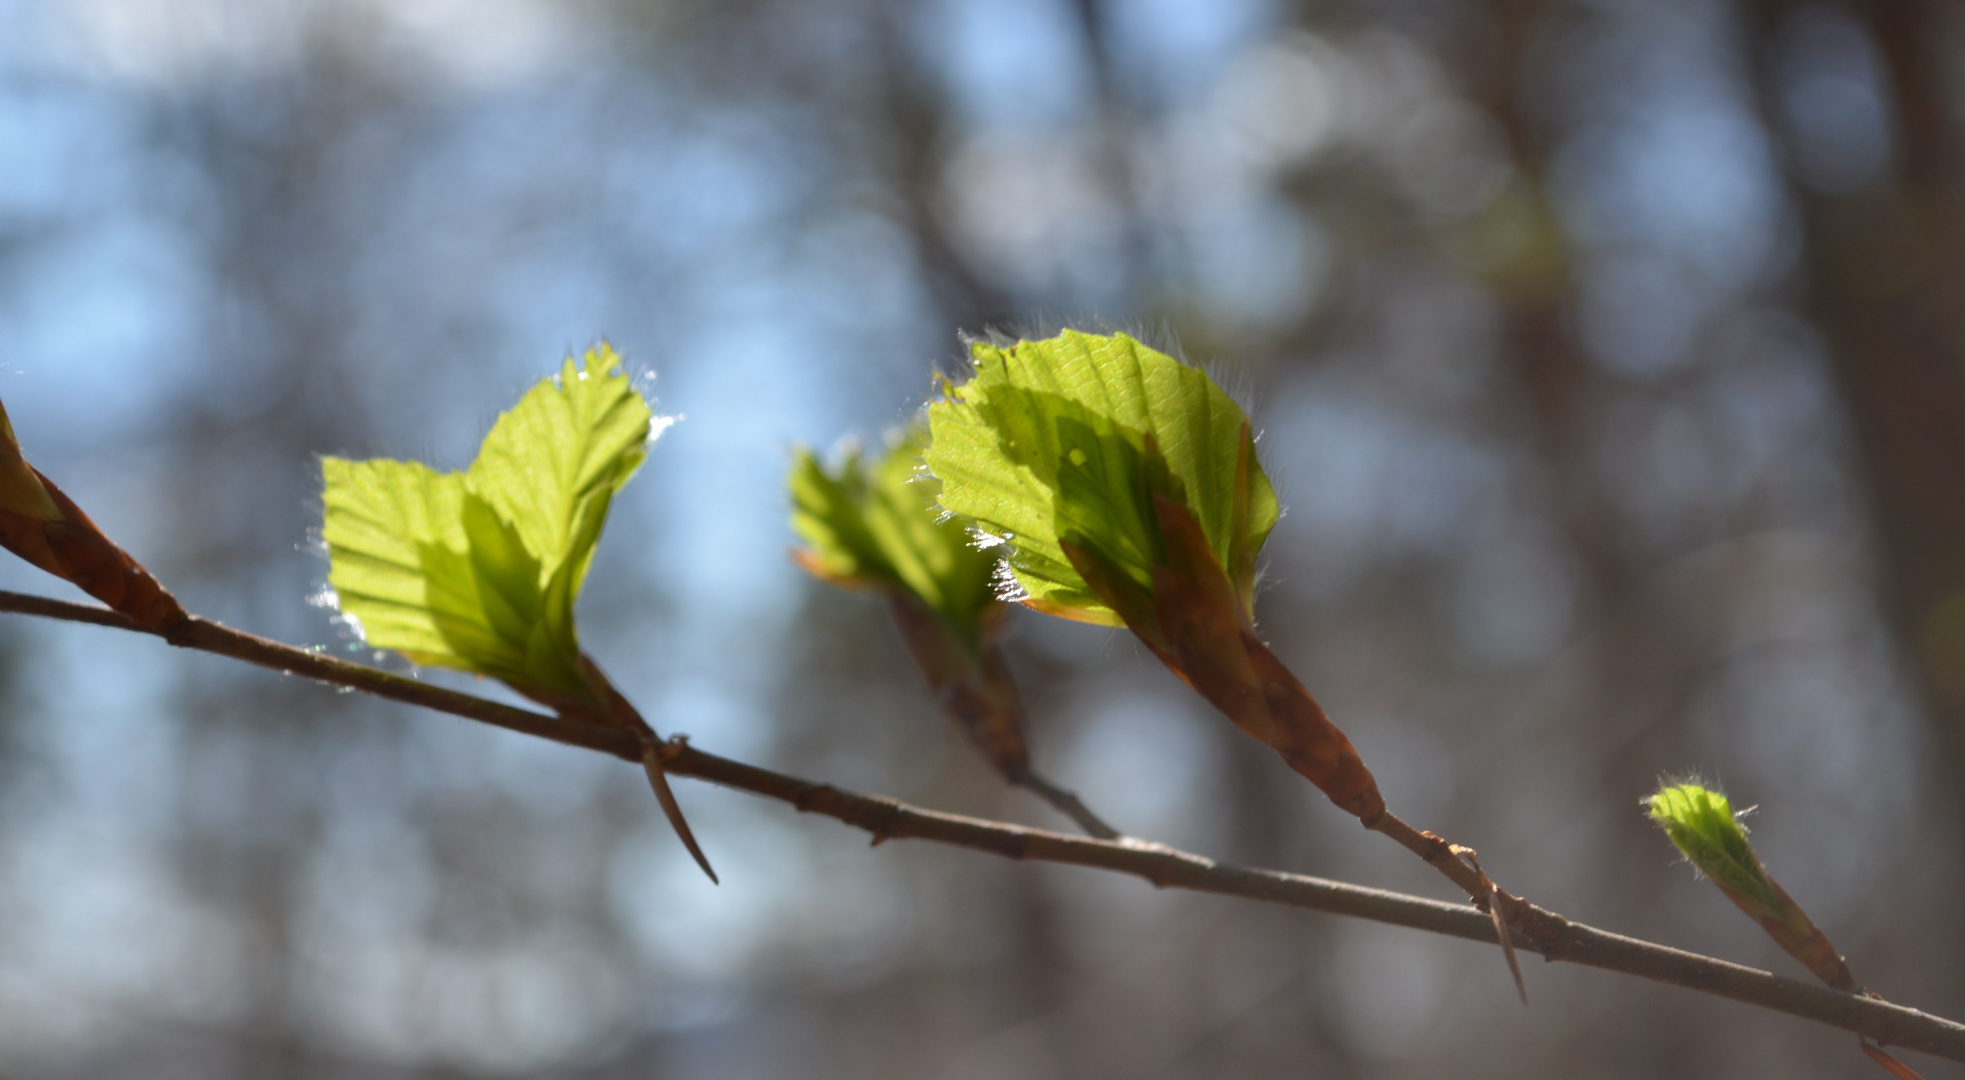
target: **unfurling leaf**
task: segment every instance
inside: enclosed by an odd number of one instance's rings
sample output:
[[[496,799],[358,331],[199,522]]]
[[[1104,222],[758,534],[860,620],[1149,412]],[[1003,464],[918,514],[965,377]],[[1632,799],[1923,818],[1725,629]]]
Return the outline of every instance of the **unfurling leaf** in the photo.
[[[794,531],[810,546],[793,551],[793,558],[816,577],[843,586],[872,589],[886,596],[895,624],[935,698],[1009,782],[1033,791],[1094,836],[1111,839],[1118,835],[1071,793],[1048,782],[1031,768],[1021,700],[997,639],[1009,606],[993,595],[997,555],[981,549],[968,525],[940,511],[935,504],[936,481],[922,470],[921,454],[927,433],[917,427],[892,440],[887,452],[869,467],[857,452],[846,453],[835,469],[827,470],[808,450],[799,449],[790,477]]]
[[[934,508],[935,481],[920,472],[924,433],[916,429],[899,438],[870,466],[857,451],[845,454],[835,469],[827,470],[809,450],[799,449],[789,480],[793,529],[809,546],[793,551],[796,561],[815,576],[840,585],[876,589],[887,597],[895,622],[936,698],[999,769],[1010,775],[1029,768],[1021,702],[994,640],[1007,607],[992,594],[996,557],[978,548],[967,527]]]
[[[826,470],[809,450],[798,449],[789,484],[794,506],[792,528],[809,545],[793,555],[814,576],[840,584],[900,589],[914,596],[972,644],[980,641],[980,630],[999,608],[991,585],[997,556],[980,549],[966,525],[935,510],[936,481],[920,469],[926,432],[915,428],[897,439],[871,466],[856,451],[845,454],[836,469]]]
[[[655,428],[648,404],[618,369],[618,357],[605,345],[589,351],[579,365],[569,356],[557,380],[542,381],[498,419],[468,471],[441,474],[416,461],[324,459],[324,537],[332,557],[329,580],[343,613],[352,618],[369,645],[400,652],[419,664],[454,668],[501,679],[529,696],[603,703],[606,697],[585,674],[572,612],[614,494],[638,469]]]
[[[113,609],[151,630],[165,633],[189,617],[176,600],[139,562],[108,538],[52,481],[26,462],[4,408],[0,406],[0,545],[42,570],[68,580]]]
[[[340,608],[372,647],[395,650],[418,664],[453,668],[492,677],[574,719],[626,728],[642,736],[644,769],[666,815],[701,868],[716,880],[674,800],[662,771],[660,740],[580,648],[573,610],[615,494],[642,464],[648,444],[671,420],[656,417],[625,375],[613,350],[604,344],[564,363],[557,378],[542,381],[497,420],[468,470],[441,474],[416,461],[324,459],[324,536],[331,558],[329,581]]]
[[[1760,911],[1772,911],[1778,907],[1772,880],[1766,873],[1731,807],[1728,797],[1695,783],[1665,784],[1645,801],[1651,820],[1660,827],[1693,867],[1723,889],[1746,896]]]
[[[1830,986],[1849,991],[1856,986],[1846,963],[1824,934],[1763,867],[1726,795],[1697,783],[1667,783],[1643,802],[1650,816],[1695,869],[1714,882],[1731,902],[1755,920],[1779,945]]]
[[[1346,738],[1254,632],[1255,559],[1280,514],[1275,495],[1256,457],[1250,424],[1240,407],[1206,373],[1120,334],[1096,335],[1067,331],[1044,341],[972,345],[975,376],[929,407],[932,437],[925,460],[942,485],[939,504],[1002,540],[1017,600],[1040,611],[1082,621],[1126,626],[1168,666],[1248,733],[1267,744],[1345,809],[1370,822],[1385,808],[1373,779]]]
[[[1280,515],[1274,492],[1254,456],[1253,438],[1244,412],[1205,372],[1142,345],[1127,335],[1091,335],[1068,330],[1049,340],[1002,346],[978,341],[971,347],[976,376],[929,409],[933,439],[925,458],[942,485],[941,506],[977,522],[1012,545],[1008,564],[1028,606],[1068,618],[1117,626],[1128,621],[1112,593],[1150,593],[1153,567],[1165,560],[1154,496],[1168,498],[1192,515],[1215,562],[1223,569],[1245,614],[1252,613],[1256,556]],[[1102,592],[1073,562],[1066,545],[1089,553],[1131,585],[1110,581]]]

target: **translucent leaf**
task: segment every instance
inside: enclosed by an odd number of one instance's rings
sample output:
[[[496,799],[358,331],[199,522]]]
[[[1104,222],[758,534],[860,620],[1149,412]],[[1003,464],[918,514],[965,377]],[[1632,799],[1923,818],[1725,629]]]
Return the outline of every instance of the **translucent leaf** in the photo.
[[[994,601],[993,582],[996,555],[979,549],[967,526],[941,513],[935,505],[936,483],[920,470],[925,431],[915,430],[897,441],[869,468],[857,452],[846,455],[835,470],[826,470],[809,450],[799,450],[788,482],[794,505],[792,528],[809,546],[796,553],[800,563],[817,576],[839,583],[899,589],[909,593],[948,623],[973,649],[980,645],[981,624]]]
[[[595,695],[583,673],[573,610],[614,494],[640,467],[654,426],[647,403],[619,370],[618,357],[605,345],[587,352],[579,364],[569,357],[556,380],[543,380],[497,420],[469,471],[442,474],[414,461],[325,459],[324,538],[331,553],[330,585],[371,646],[399,651],[418,663],[456,668],[502,679],[522,691],[588,700]]]
[[[584,579],[613,495],[643,463],[654,420],[646,401],[619,370],[619,358],[605,345],[587,353],[582,367],[567,357],[557,380],[541,381],[493,425],[468,473],[470,486],[505,520],[514,524],[524,544],[555,575],[564,575],[564,587],[576,592]],[[565,601],[565,613],[570,616],[570,598]]]
[[[975,376],[929,408],[933,439],[925,458],[943,486],[939,501],[948,511],[969,518],[1011,543],[1009,565],[1030,606],[1071,618],[1117,626],[1124,621],[1111,602],[1127,585],[1148,595],[1166,552],[1154,501],[1157,495],[1189,511],[1249,616],[1253,603],[1254,560],[1279,514],[1274,492],[1254,457],[1253,440],[1245,413],[1206,373],[1120,334],[1098,336],[1068,330],[1054,338],[1005,346],[981,342],[972,345]],[[1074,549],[1122,578],[1087,582]]]

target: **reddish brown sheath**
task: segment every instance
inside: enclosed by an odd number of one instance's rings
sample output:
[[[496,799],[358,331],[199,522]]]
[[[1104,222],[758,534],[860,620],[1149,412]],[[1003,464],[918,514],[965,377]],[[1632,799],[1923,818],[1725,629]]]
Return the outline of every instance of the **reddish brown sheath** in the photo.
[[[1340,807],[1364,820],[1374,817],[1385,809],[1374,779],[1345,735],[1332,723],[1310,693],[1257,636],[1231,582],[1210,549],[1196,517],[1182,505],[1156,495],[1155,509],[1161,529],[1168,565],[1155,567],[1154,607],[1160,629],[1188,682],[1252,736],[1276,749],[1293,769],[1319,787]]]
[[[1245,605],[1212,552],[1194,514],[1179,504],[1156,494],[1155,508],[1163,539],[1165,563],[1154,566],[1151,596],[1101,555],[1068,541],[1060,547],[1094,592],[1124,618],[1129,628],[1175,673],[1249,735],[1277,750],[1289,766],[1324,791],[1338,806],[1366,821],[1378,816],[1386,806],[1372,776],[1344,734],[1328,718],[1310,693],[1256,636]]]
[[[1763,905],[1715,881],[1729,900],[1755,920],[1771,938],[1825,983],[1836,989],[1854,992],[1856,983],[1844,959],[1826,936],[1770,875],[1767,880],[1772,885],[1781,909],[1787,918],[1770,917]]]
[[[52,480],[33,470],[61,515],[61,520],[42,520],[17,512],[0,510],[0,544],[35,566],[71,582],[115,610],[134,619],[148,629],[165,632],[188,617],[183,608],[144,567],[108,538]]]
[[[998,605],[984,618],[980,655],[960,640],[943,619],[913,594],[899,589],[887,589],[890,609],[910,652],[937,700],[959,723],[982,752],[1005,775],[1021,774],[1029,769],[1029,751],[1023,734],[1024,716],[1019,697],[1005,661],[994,639],[1008,606]]]

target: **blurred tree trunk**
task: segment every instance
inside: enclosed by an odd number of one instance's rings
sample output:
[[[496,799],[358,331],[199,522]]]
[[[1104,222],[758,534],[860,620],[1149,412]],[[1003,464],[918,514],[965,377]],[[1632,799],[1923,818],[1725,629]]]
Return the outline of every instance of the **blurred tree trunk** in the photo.
[[[1857,190],[1831,194],[1798,182],[1792,185],[1806,234],[1806,311],[1825,337],[1848,416],[1883,561],[1885,614],[1914,675],[1933,737],[1936,789],[1956,801],[1958,837],[1965,837],[1965,799],[1955,795],[1956,778],[1965,774],[1965,187],[1961,187],[1962,134],[1941,99],[1932,44],[1940,40],[1942,6],[1902,0],[1871,0],[1846,9],[1870,32],[1882,64],[1883,91],[1893,99],[1896,149],[1894,165]],[[1784,130],[1776,43],[1786,22],[1809,5],[1792,0],[1765,0],[1750,7],[1763,108],[1774,131]]]
[[[945,228],[937,208],[937,187],[953,125],[942,90],[925,60],[912,54],[904,25],[908,8],[894,0],[887,0],[870,12],[879,66],[879,92],[872,129],[878,134],[885,184],[898,197],[892,212],[911,237],[921,270],[945,324],[967,334],[1008,325],[1016,312],[1013,301],[971,266]]]
[[[1677,744],[1699,658],[1688,653],[1682,636],[1659,624],[1643,589],[1652,568],[1644,555],[1621,542],[1619,493],[1606,487],[1598,470],[1602,401],[1622,389],[1607,383],[1570,328],[1570,305],[1577,291],[1575,246],[1563,227],[1551,183],[1549,166],[1565,134],[1535,112],[1529,88],[1548,76],[1549,54],[1535,47],[1580,17],[1567,6],[1540,0],[1489,0],[1480,47],[1464,50],[1460,75],[1466,94],[1499,124],[1518,174],[1514,182],[1533,237],[1509,260],[1486,275],[1505,321],[1503,363],[1518,386],[1531,423],[1529,446],[1555,482],[1550,516],[1562,528],[1581,567],[1579,606],[1590,631],[1586,659],[1593,688],[1585,697],[1598,712],[1606,782],[1618,790],[1644,791],[1656,778],[1658,756],[1644,747]],[[1648,827],[1637,814],[1618,825],[1625,837],[1643,837]]]

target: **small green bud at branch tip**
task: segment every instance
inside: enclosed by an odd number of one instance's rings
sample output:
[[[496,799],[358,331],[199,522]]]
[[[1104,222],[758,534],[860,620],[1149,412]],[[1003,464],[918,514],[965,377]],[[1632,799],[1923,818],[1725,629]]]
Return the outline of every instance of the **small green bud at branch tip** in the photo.
[[[1854,980],[1841,956],[1796,901],[1767,873],[1725,795],[1695,782],[1663,784],[1657,792],[1643,800],[1649,815],[1697,871],[1712,880],[1733,904],[1754,919],[1778,944],[1828,984],[1840,989],[1854,989]]]

